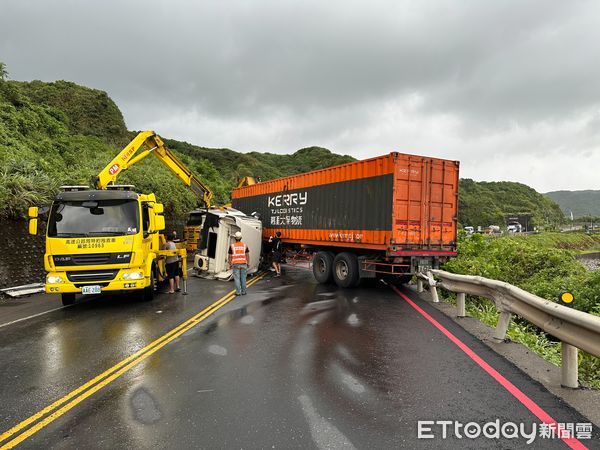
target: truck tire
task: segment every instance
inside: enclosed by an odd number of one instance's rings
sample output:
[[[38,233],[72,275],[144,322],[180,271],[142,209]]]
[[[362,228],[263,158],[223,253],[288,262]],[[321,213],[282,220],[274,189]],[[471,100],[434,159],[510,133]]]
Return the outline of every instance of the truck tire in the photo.
[[[63,306],[67,306],[72,305],[75,301],[75,294],[73,293],[63,293],[62,295],[61,293],[61,298]]]
[[[150,285],[142,290],[142,295],[141,297],[143,301],[152,301],[154,297],[154,292],[155,276],[154,278],[155,267],[153,266],[151,270],[150,279]]]
[[[326,284],[330,282],[332,278],[332,272],[334,257],[330,252],[320,251],[315,254],[313,261],[313,274],[315,278],[318,282],[322,284]]]
[[[346,252],[341,252],[335,258],[333,264],[333,279],[338,286],[344,288],[354,287],[359,282],[359,275],[358,258],[354,253]]]

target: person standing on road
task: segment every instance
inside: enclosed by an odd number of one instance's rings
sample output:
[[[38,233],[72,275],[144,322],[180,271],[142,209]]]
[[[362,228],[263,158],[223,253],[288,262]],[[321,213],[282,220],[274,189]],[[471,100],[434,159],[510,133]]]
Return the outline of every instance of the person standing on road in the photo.
[[[249,250],[247,245],[241,241],[242,237],[241,232],[237,231],[234,236],[236,241],[230,246],[229,253],[229,259],[232,267],[236,291],[236,295],[246,295],[246,281],[249,256]]]
[[[167,256],[166,261],[165,268],[167,276],[169,280],[169,289],[168,293],[172,294],[180,291],[179,261],[178,256]],[[171,234],[167,236],[167,241],[164,247],[164,250],[176,250],[176,246],[173,235]]]
[[[176,230],[173,230],[172,233],[172,239],[175,244],[180,243],[182,242],[180,238],[179,238]],[[183,277],[183,273],[181,265],[179,263],[178,267],[177,272],[176,271],[178,278],[179,276],[181,280]],[[179,291],[179,288],[176,290]]]
[[[281,262],[282,258],[281,245],[281,232],[278,231],[275,237],[270,236],[269,242],[271,243],[272,259],[272,265],[276,272],[276,277],[281,276]]]

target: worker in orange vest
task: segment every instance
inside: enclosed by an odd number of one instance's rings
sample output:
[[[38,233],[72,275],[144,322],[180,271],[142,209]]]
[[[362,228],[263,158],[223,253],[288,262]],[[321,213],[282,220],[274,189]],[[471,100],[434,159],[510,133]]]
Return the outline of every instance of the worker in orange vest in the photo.
[[[232,267],[236,291],[236,295],[246,295],[246,281],[249,256],[249,250],[246,244],[241,241],[242,237],[241,231],[234,234],[235,242],[231,244],[229,251],[229,261]]]

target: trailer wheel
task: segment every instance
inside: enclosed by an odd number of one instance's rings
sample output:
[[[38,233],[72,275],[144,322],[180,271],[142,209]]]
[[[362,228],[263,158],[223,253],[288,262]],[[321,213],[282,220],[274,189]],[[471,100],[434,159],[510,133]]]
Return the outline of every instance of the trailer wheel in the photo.
[[[63,306],[67,306],[72,305],[75,301],[75,294],[73,293],[63,293],[62,295],[61,293],[61,298]]]
[[[359,270],[357,257],[354,253],[346,252],[342,252],[335,257],[333,264],[333,277],[336,284],[340,287],[346,288],[353,287],[359,282]]]
[[[313,261],[313,274],[316,280],[321,284],[325,284],[330,282],[332,278],[332,270],[334,258],[332,254],[328,252],[320,251],[315,254]]]

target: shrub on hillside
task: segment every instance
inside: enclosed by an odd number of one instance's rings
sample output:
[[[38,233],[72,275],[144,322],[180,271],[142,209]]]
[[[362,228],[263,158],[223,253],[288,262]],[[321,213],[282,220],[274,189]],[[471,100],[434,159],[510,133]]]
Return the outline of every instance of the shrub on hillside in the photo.
[[[562,291],[572,291],[576,297],[575,308],[589,312],[600,300],[600,274],[588,272],[576,259],[573,251],[557,248],[561,243],[560,239],[548,236],[542,240],[537,237],[525,238],[506,237],[491,239],[479,234],[471,236],[462,235],[459,239],[459,255],[447,263],[443,268],[451,272],[469,275],[476,275],[507,282],[548,300],[556,301]],[[568,243],[573,238],[566,238]]]

